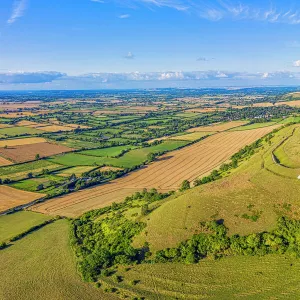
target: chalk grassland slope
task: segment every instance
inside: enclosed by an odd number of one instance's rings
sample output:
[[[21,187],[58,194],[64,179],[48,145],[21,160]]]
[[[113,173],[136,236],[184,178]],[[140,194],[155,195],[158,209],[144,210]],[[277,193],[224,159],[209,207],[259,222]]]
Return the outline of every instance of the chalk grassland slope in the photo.
[[[208,132],[213,131],[211,132],[225,131],[232,128],[241,126],[247,123],[248,122],[240,121],[231,121],[233,122],[219,123],[215,125],[207,126],[202,126],[194,128],[189,129],[188,132],[203,132],[207,131]]]
[[[168,191],[178,189],[183,180],[187,179],[191,181],[198,177],[208,173],[219,166],[240,149],[272,131],[275,127],[270,127],[242,132],[224,132],[211,136],[200,142],[174,152],[168,153],[160,158],[155,162],[138,171],[131,173],[127,176],[97,187],[77,192],[61,197],[33,206],[31,209],[41,212],[56,215],[77,216],[89,210],[106,206],[112,203],[121,201],[127,196],[131,195],[134,191],[138,191],[144,188],[156,188],[162,191]]]
[[[31,212],[27,211],[21,211],[16,213],[0,216],[0,243],[7,241],[13,237],[21,233],[25,232],[25,231],[50,219],[52,217],[45,215]]]
[[[31,192],[23,191],[9,187],[1,184],[0,189],[0,212],[2,212],[12,208],[26,204],[31,202],[40,198],[42,198],[43,194],[40,194]]]
[[[45,142],[47,141],[43,138],[34,137],[34,138],[13,139],[5,140],[0,140],[0,147],[5,147],[5,146],[9,147],[21,145],[25,145],[41,143]]]
[[[278,255],[263,256],[265,257],[251,256],[242,256],[230,257],[215,261],[206,259],[196,265],[170,264],[150,264],[133,266],[127,273],[123,269],[119,274],[124,277],[124,281],[118,284],[108,278],[106,281],[120,289],[129,290],[138,295],[147,299],[159,299],[163,300],[172,299],[243,299],[251,300],[262,299],[300,299],[300,292],[298,287],[300,267],[300,260]],[[140,280],[138,284],[134,286],[129,283],[138,279]]]
[[[34,160],[37,154],[42,158],[58,154],[69,152],[73,150],[73,149],[67,147],[62,145],[52,144],[45,142],[46,143],[41,143],[22,145],[4,148],[0,148],[0,154],[4,157],[17,163],[25,162]]]
[[[195,188],[173,200],[165,203],[151,214],[147,219],[147,230],[138,236],[135,241],[136,246],[148,241],[153,249],[161,249],[174,246],[193,235],[197,230],[200,221],[206,221],[211,219],[223,219],[229,229],[229,233],[245,235],[255,232],[260,232],[273,229],[276,224],[276,221],[281,212],[293,217],[300,217],[300,205],[299,200],[300,188],[299,181],[296,176],[290,178],[280,173],[282,167],[275,164],[272,159],[272,151],[283,139],[291,133],[294,127],[289,127],[278,132],[272,140],[271,146],[267,146],[246,162],[229,177]],[[257,217],[256,221],[251,220],[251,216]]]
[[[283,165],[289,168],[300,168],[300,146],[299,148],[300,142],[300,128],[296,128],[292,135],[282,144],[274,151],[274,153],[279,161],[281,165]]]
[[[84,283],[76,271],[76,266],[73,254],[70,248],[68,237],[69,226],[66,220],[59,220],[52,224],[48,225],[16,242],[12,246],[0,251],[0,299],[16,299],[20,300],[33,299],[37,300],[68,299],[76,300],[89,299],[114,300],[119,298],[105,294],[99,289],[97,289],[90,284]]]
[[[0,166],[7,166],[12,164],[12,162],[0,156]]]

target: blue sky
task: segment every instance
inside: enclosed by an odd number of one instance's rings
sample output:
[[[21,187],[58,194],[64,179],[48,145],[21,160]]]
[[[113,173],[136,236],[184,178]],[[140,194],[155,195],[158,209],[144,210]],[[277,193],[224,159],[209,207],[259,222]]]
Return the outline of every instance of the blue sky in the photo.
[[[77,0],[1,0],[0,8],[0,89],[43,89],[161,87],[246,86],[253,85],[298,85],[300,81],[300,1],[294,0],[259,0]]]

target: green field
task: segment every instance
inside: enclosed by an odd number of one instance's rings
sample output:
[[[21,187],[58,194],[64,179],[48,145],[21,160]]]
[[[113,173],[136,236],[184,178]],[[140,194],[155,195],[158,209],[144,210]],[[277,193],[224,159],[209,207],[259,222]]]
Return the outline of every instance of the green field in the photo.
[[[27,179],[18,181],[15,183],[11,184],[12,187],[23,190],[27,191],[44,193],[44,189],[48,188],[50,186],[54,184],[52,183],[56,183],[58,184],[63,182],[64,178],[58,176],[52,175],[44,175],[40,176],[36,177],[38,178]],[[42,184],[45,188],[39,191],[38,192],[38,187]]]
[[[1,177],[17,173],[28,172],[32,172],[38,169],[40,170],[44,168],[45,169],[51,169],[54,167],[58,167],[57,165],[53,165],[50,161],[44,160],[37,160],[39,161],[35,161],[21,164],[5,166],[4,167],[0,167],[0,177]]]
[[[6,241],[15,236],[23,232],[24,232],[32,227],[40,224],[47,220],[51,219],[51,217],[43,214],[26,211],[23,211],[7,215],[0,216],[0,243]]]
[[[102,144],[99,142],[97,143],[85,141],[73,139],[68,139],[58,143],[68,147],[77,149],[90,148],[96,148],[100,146]]]
[[[59,220],[38,230],[16,242],[12,246],[0,251],[0,258],[1,262],[0,269],[0,299],[15,299],[22,300],[33,299],[37,300],[68,299],[95,299],[112,300],[118,298],[105,294],[91,285],[83,282],[77,272],[74,257],[69,245],[68,236],[69,228],[67,220]]]
[[[291,116],[293,117],[289,117],[284,119],[279,123],[283,124],[294,123],[292,122],[299,123],[300,121],[300,116]]]
[[[261,128],[274,125],[278,123],[274,122],[265,122],[263,123],[256,123],[248,125],[241,126],[230,129],[229,131],[237,131],[250,130],[254,129]]]
[[[94,169],[94,167],[88,166],[80,166],[76,167],[73,167],[66,169],[63,170],[56,173],[54,173],[58,176],[67,177],[72,175],[73,174],[74,174],[79,177],[83,175],[82,174],[90,171]]]
[[[141,164],[147,160],[147,155],[150,153],[157,153],[165,151],[170,151],[184,146],[189,143],[185,141],[166,141],[162,143],[155,146],[146,147],[146,148],[135,149],[128,152],[119,158],[95,157],[78,153],[70,153],[63,155],[56,156],[49,159],[51,162],[60,164],[68,166],[82,166],[105,165],[124,168],[129,168]]]
[[[24,127],[10,127],[12,128],[8,128],[0,129],[0,136],[10,136],[8,137],[14,136],[28,134],[38,134],[42,133],[42,131],[34,128]]]
[[[136,148],[136,147],[129,145],[125,145],[127,146],[121,146],[105,148],[92,150],[88,150],[86,151],[80,152],[81,154],[93,156],[108,157],[115,157],[120,155],[123,151],[127,151],[127,150]]]

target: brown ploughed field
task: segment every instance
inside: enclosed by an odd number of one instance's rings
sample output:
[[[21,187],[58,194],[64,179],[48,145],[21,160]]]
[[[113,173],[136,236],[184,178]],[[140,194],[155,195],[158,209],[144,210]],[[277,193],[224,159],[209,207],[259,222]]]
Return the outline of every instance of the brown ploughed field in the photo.
[[[37,154],[39,154],[40,158],[46,157],[58,154],[72,151],[72,149],[62,145],[51,144],[46,142],[31,144],[24,145],[10,146],[6,148],[0,148],[0,155],[4,157],[17,163],[25,162],[27,161],[31,161],[35,159]]]

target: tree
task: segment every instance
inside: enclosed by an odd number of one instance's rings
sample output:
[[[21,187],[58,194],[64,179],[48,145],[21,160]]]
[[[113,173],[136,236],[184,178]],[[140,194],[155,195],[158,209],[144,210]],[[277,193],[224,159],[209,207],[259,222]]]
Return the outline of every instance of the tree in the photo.
[[[184,180],[181,185],[180,190],[180,191],[184,191],[190,189],[190,182],[188,180]]]
[[[142,205],[141,211],[141,215],[144,216],[148,214],[149,212],[149,208],[148,204],[143,204],[145,205]]]
[[[36,189],[38,191],[40,191],[44,189],[44,185],[43,184],[39,184]]]
[[[28,178],[33,178],[33,173],[31,172],[30,171],[27,175]]]
[[[35,157],[36,160],[39,160],[40,159],[40,155],[38,154],[36,154]]]
[[[155,159],[155,154],[153,153],[149,153],[147,156],[147,160],[150,162],[154,161]]]

